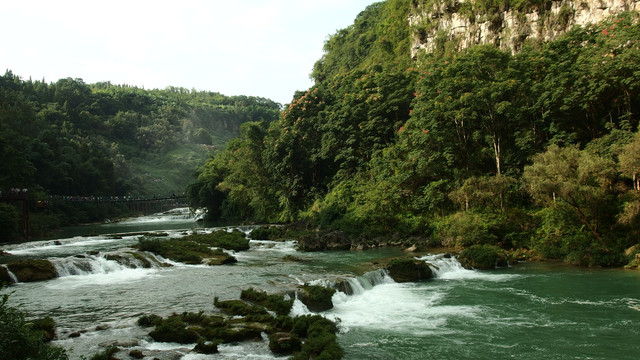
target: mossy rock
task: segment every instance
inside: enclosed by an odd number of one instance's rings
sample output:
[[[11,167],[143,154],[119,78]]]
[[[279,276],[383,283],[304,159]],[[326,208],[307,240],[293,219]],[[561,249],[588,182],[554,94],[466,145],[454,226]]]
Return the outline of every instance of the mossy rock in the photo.
[[[181,238],[182,241],[190,241],[212,247],[216,247],[228,250],[239,251],[247,250],[250,248],[249,241],[244,233],[240,231],[236,231],[228,232],[223,230],[219,230],[208,234],[194,234]]]
[[[484,244],[486,245],[474,245],[465,249],[458,254],[458,259],[465,268],[484,270],[494,269],[499,266],[508,266],[508,256],[505,250],[502,249],[497,246]]]
[[[423,261],[410,258],[396,258],[398,259],[393,259],[387,264],[386,268],[389,273],[389,276],[395,281],[399,283],[410,282],[415,282],[432,278],[432,271],[428,265]]]
[[[16,277],[21,282],[30,282],[48,280],[59,277],[54,266],[49,260],[33,259],[31,260],[24,260],[8,264],[7,267]]]
[[[283,240],[283,228],[279,227],[271,226],[262,226],[262,227],[254,229],[249,233],[249,238],[256,240]]]
[[[150,337],[155,341],[160,342],[173,342],[183,344],[187,344],[196,343],[200,336],[197,332],[187,326],[187,324],[177,315],[173,315],[163,320],[154,330],[149,333]]]
[[[274,312],[278,315],[288,315],[291,311],[293,304],[293,299],[285,299],[284,294],[279,294],[269,295],[265,292],[256,290],[252,288],[241,290],[241,299],[264,307]]]
[[[274,354],[283,355],[288,355],[301,350],[302,342],[298,336],[289,332],[277,332],[269,335],[269,348]]]
[[[233,264],[237,262],[237,259],[233,256],[221,250],[217,249],[218,250],[214,250],[213,256],[206,258],[205,261],[206,264],[212,266],[229,264]]]
[[[304,285],[299,287],[297,294],[299,300],[307,306],[310,311],[319,312],[328,310],[333,308],[332,296],[336,293],[336,289],[328,288],[323,286],[313,285]]]

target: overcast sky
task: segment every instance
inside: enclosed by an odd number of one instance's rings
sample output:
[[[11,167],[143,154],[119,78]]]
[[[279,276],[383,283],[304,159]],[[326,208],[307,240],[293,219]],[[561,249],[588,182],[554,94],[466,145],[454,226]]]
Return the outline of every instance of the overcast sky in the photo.
[[[0,6],[2,17],[0,24],[0,71],[9,70],[23,78],[53,82],[66,77],[81,78],[87,83],[110,81],[114,84],[129,84],[150,89],[171,86],[219,92],[226,95],[246,95],[266,97],[281,103],[289,103],[295,91],[308,89],[312,84],[309,75],[316,60],[321,57],[323,44],[329,35],[352,24],[355,17],[369,5],[378,1],[366,0],[181,0],[168,1],[114,0],[104,1],[82,0],[78,1],[56,0],[33,1],[29,0],[4,0]]]

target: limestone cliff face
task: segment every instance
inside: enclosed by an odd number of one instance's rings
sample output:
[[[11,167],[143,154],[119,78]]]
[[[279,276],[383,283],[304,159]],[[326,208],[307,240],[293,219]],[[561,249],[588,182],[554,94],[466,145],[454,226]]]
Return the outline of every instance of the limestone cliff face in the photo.
[[[640,10],[640,0],[573,0],[550,1],[544,7],[521,11],[512,9],[498,9],[482,10],[477,7],[474,0],[436,0],[432,1],[415,1],[408,20],[415,33],[412,46],[412,54],[414,58],[421,52],[433,52],[445,44],[458,50],[478,44],[493,44],[504,50],[518,51],[526,41],[535,40],[544,41],[553,40],[576,25],[583,25],[593,24],[624,11]]]

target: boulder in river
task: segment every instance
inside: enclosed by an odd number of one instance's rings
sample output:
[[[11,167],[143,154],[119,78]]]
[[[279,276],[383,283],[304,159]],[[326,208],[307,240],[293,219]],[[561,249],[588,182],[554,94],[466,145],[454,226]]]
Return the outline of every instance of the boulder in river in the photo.
[[[317,285],[304,285],[299,287],[297,294],[298,299],[307,306],[310,311],[317,312],[325,311],[333,308],[332,296],[337,291],[335,289]]]
[[[486,245],[474,245],[467,248],[460,252],[458,259],[465,268],[484,270],[494,269],[499,266],[508,266],[508,256],[505,250],[502,249],[497,246],[485,244]]]
[[[32,259],[30,260],[24,260],[8,264],[7,267],[16,277],[21,282],[30,282],[47,280],[56,278],[58,275],[54,266],[50,261],[41,259]]]
[[[395,282],[415,282],[432,278],[433,274],[431,268],[423,261],[410,258],[396,258],[398,259],[393,259],[387,264],[386,268],[389,273],[389,275]]]

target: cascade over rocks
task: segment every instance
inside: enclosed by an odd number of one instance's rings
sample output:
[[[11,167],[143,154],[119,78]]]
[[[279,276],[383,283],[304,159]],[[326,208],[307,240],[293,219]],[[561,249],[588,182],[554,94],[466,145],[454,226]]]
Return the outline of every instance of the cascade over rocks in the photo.
[[[8,264],[7,267],[16,277],[21,282],[30,282],[47,280],[56,278],[58,275],[54,266],[49,260],[34,259],[32,260],[24,260]]]
[[[9,274],[9,273],[8,269],[4,266],[0,266],[0,282],[5,283],[13,283],[13,280]]]

